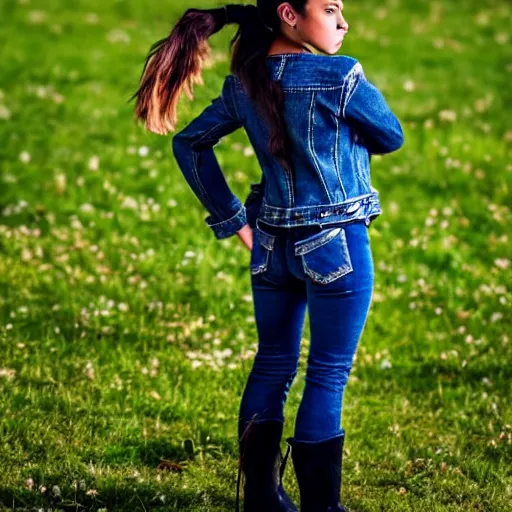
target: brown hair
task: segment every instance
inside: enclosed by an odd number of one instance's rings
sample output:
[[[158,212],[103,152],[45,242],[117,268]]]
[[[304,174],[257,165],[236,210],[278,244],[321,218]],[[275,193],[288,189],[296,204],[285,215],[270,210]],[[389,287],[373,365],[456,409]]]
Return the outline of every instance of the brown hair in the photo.
[[[177,104],[183,90],[192,101],[194,83],[203,84],[202,74],[203,65],[211,50],[207,39],[229,23],[237,23],[239,27],[229,46],[233,50],[230,71],[238,77],[247,93],[270,126],[269,152],[279,160],[286,170],[291,172],[293,166],[289,154],[290,142],[283,115],[283,92],[279,82],[271,80],[266,64],[266,57],[271,44],[279,32],[280,20],[277,14],[277,6],[284,0],[258,0],[258,6],[230,4],[220,8],[204,9],[189,8],[177,22],[169,35],[153,44],[145,62],[138,89],[130,99],[136,98],[135,117],[144,121],[145,128],[157,134],[164,134],[175,130],[177,122]],[[307,0],[290,0],[290,4],[298,12],[304,16]]]

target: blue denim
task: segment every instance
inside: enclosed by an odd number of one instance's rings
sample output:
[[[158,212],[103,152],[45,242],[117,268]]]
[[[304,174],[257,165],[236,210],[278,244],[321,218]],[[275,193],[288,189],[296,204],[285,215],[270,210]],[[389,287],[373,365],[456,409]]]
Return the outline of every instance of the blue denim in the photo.
[[[277,227],[265,224],[256,219],[250,262],[251,280],[258,340],[258,347],[240,404],[239,437],[249,421],[271,419],[284,420],[284,407],[290,387],[297,373],[305,312],[307,308],[310,324],[310,342],[304,390],[295,425],[295,436],[298,440],[314,442],[330,439],[344,433],[341,423],[343,393],[351,370],[354,356],[364,327],[371,303],[374,281],[374,269],[367,225],[361,221],[289,228]]]
[[[401,124],[391,110],[381,92],[367,79],[360,63],[354,58],[343,55],[330,56],[305,53],[284,53],[267,57],[266,64],[272,79],[281,83],[284,96],[283,116],[291,141],[293,172],[289,174],[268,151],[269,129],[236,75],[230,74],[225,78],[220,95],[172,139],[173,153],[186,180],[209,214],[204,220],[218,239],[232,236],[248,222],[246,207],[230,188],[215,156],[213,148],[224,136],[243,126],[262,169],[257,217],[268,225],[279,227],[292,227],[363,221],[367,226],[382,213],[378,190],[371,185],[370,163],[372,154],[385,154],[398,150],[404,142]]]

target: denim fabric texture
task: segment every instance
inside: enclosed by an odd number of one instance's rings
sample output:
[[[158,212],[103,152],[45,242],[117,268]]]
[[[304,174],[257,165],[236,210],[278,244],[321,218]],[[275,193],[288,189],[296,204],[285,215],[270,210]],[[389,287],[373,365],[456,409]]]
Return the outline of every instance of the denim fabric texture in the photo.
[[[390,109],[382,93],[366,78],[361,64],[354,58],[343,55],[330,56],[307,53],[285,53],[267,56],[267,66],[274,80],[280,81],[284,92],[284,117],[292,142],[293,173],[289,174],[267,150],[269,129],[235,75],[230,74],[225,78],[220,95],[172,139],[173,153],[186,180],[209,214],[204,220],[218,239],[232,236],[248,222],[254,226],[257,217],[268,225],[286,227],[349,223],[359,219],[368,225],[382,213],[378,191],[371,185],[370,164],[372,154],[385,154],[398,150],[404,142],[401,124]],[[241,127],[245,129],[262,170],[261,182],[251,184],[251,193],[244,204],[232,193],[212,149],[222,137]],[[248,201],[252,207],[252,217],[248,218]]]
[[[341,423],[343,394],[371,304],[374,282],[374,266],[369,237],[369,228],[363,221],[343,222],[325,227],[311,226],[284,228],[264,224],[257,218],[250,261],[252,292],[259,343],[250,374],[244,390],[240,406],[240,430],[251,421],[274,419],[284,421],[284,408],[290,387],[297,373],[305,313],[307,307],[310,327],[310,343],[303,397],[297,413],[294,434],[297,440],[315,442],[326,440],[344,433]]]

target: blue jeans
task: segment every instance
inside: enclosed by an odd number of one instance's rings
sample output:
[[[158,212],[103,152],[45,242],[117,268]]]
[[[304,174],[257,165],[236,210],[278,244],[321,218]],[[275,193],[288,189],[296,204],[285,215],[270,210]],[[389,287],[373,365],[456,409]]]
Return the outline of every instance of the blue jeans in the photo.
[[[297,440],[314,442],[326,440],[344,433],[341,423],[342,399],[358,344],[369,312],[374,284],[374,268],[367,226],[362,221],[328,226],[311,225],[288,228],[271,226],[258,221],[253,230],[253,246],[250,258],[251,281],[258,340],[258,350],[241,400],[238,433],[240,437],[250,420],[277,419],[284,422],[284,407],[290,387],[297,373],[305,312],[307,306],[310,323],[310,342],[304,391],[296,419],[294,436]]]

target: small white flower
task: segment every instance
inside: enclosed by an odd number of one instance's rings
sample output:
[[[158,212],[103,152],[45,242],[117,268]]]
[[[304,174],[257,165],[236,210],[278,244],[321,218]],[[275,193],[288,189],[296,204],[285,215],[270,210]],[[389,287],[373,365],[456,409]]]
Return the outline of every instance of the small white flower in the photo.
[[[501,32],[497,34],[496,33],[495,40],[496,42],[501,45],[505,45],[508,43],[509,39],[509,34],[506,32]]]
[[[11,113],[9,109],[4,105],[0,105],[0,120],[6,120],[10,119],[11,115]]]
[[[11,380],[15,377],[16,373],[16,371],[15,369],[7,368],[0,368],[0,378],[6,378],[7,380]]]
[[[131,209],[135,210],[138,209],[138,202],[133,198],[129,196],[127,196],[124,200],[121,206],[122,208]]]
[[[392,367],[392,363],[387,359],[383,359],[380,366],[381,369],[388,369]]]
[[[412,80],[406,80],[403,85],[404,90],[407,92],[413,92],[416,88],[415,82]]]
[[[35,24],[39,24],[44,22],[47,18],[47,13],[44,11],[38,10],[34,10],[29,12],[29,14],[28,18],[30,23]]]
[[[91,156],[88,162],[88,166],[89,170],[93,171],[97,171],[99,170],[99,166],[100,160],[98,156]]]
[[[503,313],[499,312],[495,312],[491,314],[490,322],[492,323],[496,322],[502,319],[503,317]]]
[[[19,158],[21,162],[25,163],[29,163],[31,159],[31,156],[29,152],[25,151],[24,151],[20,153]]]
[[[457,115],[455,111],[449,110],[443,110],[439,112],[439,117],[441,121],[451,122],[455,122],[457,119]]]
[[[146,146],[142,146],[138,148],[138,154],[139,156],[144,157],[148,155],[149,153],[149,148]]]
[[[90,213],[94,212],[94,206],[88,203],[85,203],[80,206],[80,210],[85,213]]]
[[[510,265],[510,260],[505,258],[497,258],[494,260],[494,264],[499,268],[503,269],[507,269]]]

